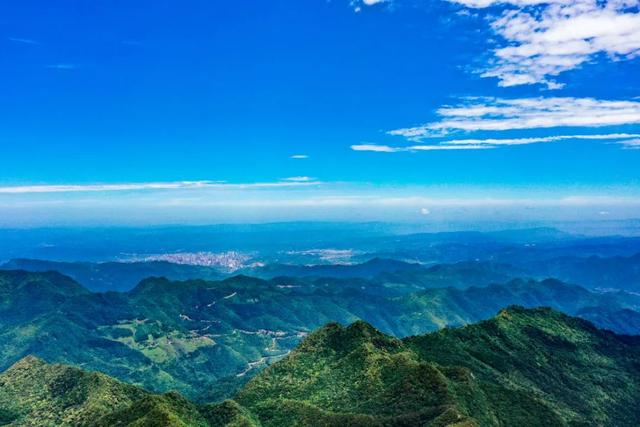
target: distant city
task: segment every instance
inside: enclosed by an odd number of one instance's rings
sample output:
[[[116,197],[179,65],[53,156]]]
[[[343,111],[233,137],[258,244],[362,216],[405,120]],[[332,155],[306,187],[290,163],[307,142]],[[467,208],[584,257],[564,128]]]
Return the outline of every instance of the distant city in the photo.
[[[149,256],[136,257],[126,260],[130,262],[137,262],[142,261],[146,262],[157,261],[163,261],[176,264],[212,267],[218,268],[228,272],[232,272],[250,266],[248,262],[252,257],[246,254],[235,251],[229,251],[220,253],[206,252],[187,252],[149,255]]]

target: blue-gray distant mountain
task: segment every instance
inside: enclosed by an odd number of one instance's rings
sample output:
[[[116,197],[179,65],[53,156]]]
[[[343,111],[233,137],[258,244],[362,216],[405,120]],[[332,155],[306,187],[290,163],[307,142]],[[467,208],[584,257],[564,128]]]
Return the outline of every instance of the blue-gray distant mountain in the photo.
[[[6,270],[22,270],[38,272],[56,271],[71,277],[93,292],[119,291],[124,292],[131,290],[142,280],[148,277],[164,277],[174,280],[201,279],[212,280],[221,279],[225,275],[216,268],[172,263],[164,261],[116,262],[93,263],[89,262],[60,262],[30,259],[13,259],[0,267]]]

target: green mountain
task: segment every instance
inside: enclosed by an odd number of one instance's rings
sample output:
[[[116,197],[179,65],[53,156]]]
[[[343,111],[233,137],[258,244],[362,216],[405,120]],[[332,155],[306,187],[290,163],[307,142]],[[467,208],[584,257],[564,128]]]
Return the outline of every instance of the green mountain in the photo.
[[[207,422],[196,406],[177,394],[154,395],[137,387],[125,384],[103,374],[90,372],[63,365],[51,365],[33,357],[26,357],[0,375],[0,425],[23,426],[105,426],[129,425],[144,426],[207,426]]]
[[[159,278],[146,279],[128,293],[90,293],[69,278],[56,273],[32,273],[9,271],[0,273],[0,371],[28,355],[35,355],[50,363],[64,363],[102,372],[126,382],[157,392],[176,390],[196,401],[216,401],[229,396],[262,369],[281,359],[314,329],[334,320],[345,325],[363,319],[383,332],[399,337],[429,332],[448,326],[458,326],[489,318],[502,307],[512,304],[534,307],[544,305],[591,319],[599,326],[627,333],[638,333],[640,323],[627,322],[636,312],[640,296],[613,293],[599,294],[556,281],[514,281],[498,285],[464,289],[431,289],[409,294],[390,292],[385,284],[352,279],[325,279],[279,278],[268,280],[239,276],[221,281],[196,280],[177,282]]]
[[[15,426],[185,426],[202,427],[373,426],[448,426],[452,427],[493,426],[637,426],[640,422],[640,408],[636,405],[640,392],[640,338],[623,336],[597,329],[590,323],[546,308],[528,309],[516,306],[501,310],[497,316],[482,322],[456,329],[448,328],[429,334],[399,339],[384,334],[367,323],[359,321],[345,327],[333,322],[315,331],[285,358],[262,371],[230,400],[217,404],[196,405],[175,393],[156,395],[101,374],[61,365],[50,365],[32,357],[25,358],[0,375],[0,424]]]
[[[640,339],[620,336],[597,329],[587,322],[547,309],[529,309],[509,307],[490,320],[458,329],[447,329],[426,335],[399,340],[383,334],[364,322],[357,322],[348,327],[331,324],[314,333],[284,360],[268,368],[251,381],[234,399],[255,414],[264,426],[313,425],[339,425],[516,426],[635,426],[640,422],[640,409],[635,403],[640,396]]]
[[[395,300],[402,310],[395,319],[395,330],[384,330],[398,336],[403,336],[419,334],[449,326],[460,326],[488,318],[502,308],[509,305],[519,305],[527,307],[548,306],[565,313],[587,318],[600,327],[620,333],[638,334],[640,330],[635,328],[638,323],[626,323],[627,319],[635,314],[640,314],[636,310],[640,309],[640,296],[622,292],[600,293],[591,292],[579,286],[569,284],[553,279],[540,281],[516,279],[503,284],[495,284],[485,287],[473,287],[461,290],[448,288],[432,289],[396,297]]]

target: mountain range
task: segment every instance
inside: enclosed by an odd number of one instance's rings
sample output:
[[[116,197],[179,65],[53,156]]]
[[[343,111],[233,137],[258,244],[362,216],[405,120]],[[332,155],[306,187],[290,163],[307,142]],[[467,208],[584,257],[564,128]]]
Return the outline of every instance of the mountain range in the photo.
[[[195,279],[218,280],[241,274],[266,279],[281,277],[352,279],[362,279],[399,285],[398,289],[407,292],[425,288],[455,287],[464,288],[503,282],[517,278],[532,278],[539,279],[554,278],[595,290],[625,290],[631,292],[640,292],[640,254],[603,256],[598,253],[626,253],[615,245],[611,248],[603,243],[576,250],[584,256],[567,255],[564,249],[557,250],[550,248],[549,254],[537,247],[510,247],[503,252],[494,253],[485,259],[456,261],[448,263],[410,262],[398,259],[374,257],[362,263],[340,264],[259,263],[255,266],[246,266],[231,272],[215,267],[173,263],[164,261],[112,262],[66,262],[32,259],[13,259],[0,266],[3,270],[24,270],[36,272],[57,271],[73,278],[89,290],[96,292],[116,291],[125,292],[131,290],[142,280],[148,277],[165,277],[171,280],[184,280]]]
[[[62,365],[51,365],[31,356],[25,357],[0,375],[0,419],[5,426],[77,426],[294,426],[308,425],[339,426],[516,426],[636,426],[640,421],[640,410],[635,404],[640,396],[640,339],[597,329],[590,323],[546,308],[530,309],[512,306],[502,310],[491,319],[459,328],[447,328],[432,333],[400,339],[384,334],[366,322],[358,321],[348,326],[332,323],[323,326],[304,339],[288,356],[259,373],[230,399],[220,403],[195,404],[174,392],[157,395],[101,374]]]
[[[197,401],[215,401],[227,397],[262,369],[281,359],[313,330],[333,320],[345,325],[363,319],[384,332],[399,338],[467,324],[488,318],[506,305],[517,304],[528,307],[547,306],[594,321],[598,326],[623,333],[638,333],[640,296],[622,292],[596,293],[555,280],[513,280],[505,283],[464,289],[448,288],[422,289],[415,292],[397,292],[395,285],[363,279],[281,278],[266,280],[239,275],[222,281],[172,281],[162,278],[145,279],[129,292],[92,293],[70,278],[55,272],[33,273],[22,271],[1,271],[0,277],[0,369],[5,369],[23,357],[31,354],[48,362],[68,364],[102,372],[124,381],[157,392],[176,390]]]

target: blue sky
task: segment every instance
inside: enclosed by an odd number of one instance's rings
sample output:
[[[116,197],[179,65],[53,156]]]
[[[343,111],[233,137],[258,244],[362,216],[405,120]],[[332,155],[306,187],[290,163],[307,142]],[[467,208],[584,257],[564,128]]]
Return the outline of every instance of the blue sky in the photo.
[[[412,219],[429,217],[445,207],[500,205],[511,208],[560,205],[580,216],[587,206],[595,218],[610,212],[617,217],[633,217],[640,203],[640,17],[637,0],[592,1],[588,0],[511,0],[275,1],[123,1],[101,2],[27,0],[0,5],[0,225],[100,222],[127,223],[134,209],[139,222],[216,222],[235,218],[255,221],[287,219]]]

